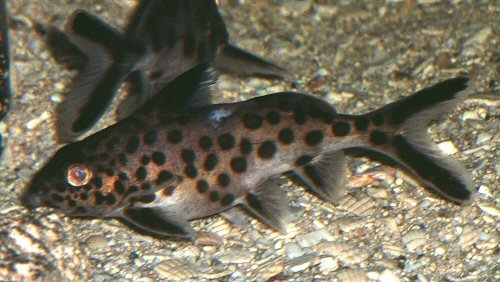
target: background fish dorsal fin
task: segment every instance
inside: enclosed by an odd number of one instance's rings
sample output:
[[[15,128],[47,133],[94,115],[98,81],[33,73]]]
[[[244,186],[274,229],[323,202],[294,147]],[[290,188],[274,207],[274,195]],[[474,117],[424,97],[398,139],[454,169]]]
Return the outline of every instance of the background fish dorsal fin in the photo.
[[[151,99],[142,107],[137,111],[143,113],[154,112],[178,112],[191,107],[196,107],[211,104],[211,86],[215,83],[217,76],[208,63],[202,63],[179,76],[167,85],[156,95]]]

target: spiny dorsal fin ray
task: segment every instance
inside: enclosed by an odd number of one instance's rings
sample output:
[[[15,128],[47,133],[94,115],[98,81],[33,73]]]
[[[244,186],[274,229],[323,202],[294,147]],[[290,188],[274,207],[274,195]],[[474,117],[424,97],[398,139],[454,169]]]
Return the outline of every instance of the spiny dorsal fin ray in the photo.
[[[181,111],[187,108],[210,104],[211,93],[211,86],[215,83],[216,77],[215,73],[208,63],[203,63],[182,74],[170,83],[156,95],[152,98],[142,107],[135,112],[148,113],[154,111],[160,113],[173,113]]]
[[[310,189],[324,200],[336,203],[345,196],[346,189],[345,188],[346,183],[347,161],[343,152],[335,152],[319,156],[311,161],[310,163],[302,167],[295,169],[294,171],[300,178]]]
[[[288,205],[287,197],[285,191],[280,186],[280,182],[278,178],[268,180],[248,193],[246,197],[243,200],[243,206],[249,210],[253,214],[264,223],[273,229],[284,234],[286,233],[286,226],[289,221],[291,213],[291,209]]]

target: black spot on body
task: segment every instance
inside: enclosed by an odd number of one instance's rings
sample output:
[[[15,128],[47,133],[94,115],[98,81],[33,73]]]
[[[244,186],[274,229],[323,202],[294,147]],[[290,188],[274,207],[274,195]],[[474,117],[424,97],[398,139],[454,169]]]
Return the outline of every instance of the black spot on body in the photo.
[[[235,145],[235,139],[233,135],[229,133],[225,133],[225,134],[220,135],[218,139],[219,145],[222,150],[228,150],[232,149]]]
[[[295,122],[299,125],[305,124],[307,120],[307,116],[304,110],[298,108],[294,114],[293,118]]]
[[[239,156],[241,157],[236,157],[232,159],[231,158],[230,164],[231,168],[234,172],[241,173],[245,172],[247,169],[247,161],[245,157],[243,157]]]
[[[245,113],[244,115],[243,113],[242,120],[244,125],[247,129],[251,129],[251,130],[260,128],[263,124],[263,118],[259,115],[255,113]]]
[[[217,166],[218,162],[218,156],[212,153],[207,156],[205,161],[204,163],[204,167],[206,171],[210,171],[214,169]]]
[[[157,131],[153,130],[148,132],[143,136],[143,140],[145,144],[150,145],[154,144],[156,141],[158,136]]]
[[[77,203],[75,200],[69,199],[68,201],[68,205],[71,207],[76,207]]]
[[[184,172],[187,177],[194,179],[198,174],[198,172],[195,166],[191,165],[187,165],[184,171]]]
[[[149,157],[149,156],[145,154],[145,156],[144,154],[141,158],[141,163],[144,165],[148,165],[150,163],[151,159],[151,157]]]
[[[334,135],[339,136],[345,136],[349,134],[351,127],[349,123],[341,121],[337,122],[335,122],[332,127],[332,128]]]
[[[240,142],[240,150],[241,154],[246,155],[250,154],[253,150],[253,146],[250,140],[245,138],[242,138]]]
[[[183,135],[181,131],[177,130],[172,130],[168,132],[167,137],[168,141],[173,144],[177,144],[181,142],[183,138]]]
[[[126,189],[125,190],[125,186],[121,180],[116,180],[114,183],[114,190],[115,190],[117,194],[124,194]]]
[[[207,150],[211,148],[213,144],[213,142],[211,138],[207,136],[204,136],[200,138],[199,143],[199,147],[203,150]]]
[[[200,193],[205,193],[209,190],[209,186],[207,182],[208,181],[202,180],[198,180],[196,186],[197,191]]]
[[[166,159],[165,155],[162,152],[156,151],[152,153],[152,161],[157,165],[161,165],[165,164],[166,160]]]
[[[277,148],[274,142],[270,141],[264,141],[259,147],[258,152],[258,156],[263,159],[269,159],[273,157],[277,150]]]
[[[149,195],[144,195],[137,197],[134,198],[134,201],[137,201],[146,204],[153,202],[156,198],[155,194],[147,194]]]
[[[370,134],[370,142],[376,145],[381,145],[385,144],[389,142],[389,138],[387,134],[383,132],[376,130]]]
[[[278,138],[281,143],[287,145],[293,143],[295,140],[295,136],[294,131],[290,128],[285,128],[280,131],[278,135]]]
[[[167,181],[171,180],[173,178],[173,174],[168,171],[164,170],[162,170],[158,175],[158,176],[155,183],[157,184],[155,185],[160,185],[166,182]]]
[[[166,196],[172,196],[174,191],[175,191],[176,188],[177,187],[172,185],[167,187],[162,190],[162,194]]]
[[[145,167],[142,166],[138,168],[135,174],[137,180],[142,181],[145,179],[146,179],[147,175],[147,171]]]
[[[139,137],[136,135],[132,135],[134,136],[129,137],[126,147],[126,152],[130,154],[135,153],[139,146]]]
[[[221,204],[225,206],[227,205],[231,205],[234,202],[235,198],[232,194],[227,194],[223,196],[221,200]]]
[[[217,179],[217,181],[219,186],[225,188],[223,187],[227,187],[230,183],[230,177],[229,175],[225,173],[220,173]]]
[[[211,193],[210,191],[209,198],[211,202],[216,202],[220,200],[220,196],[219,192],[215,191],[212,191]]]
[[[308,164],[311,160],[312,162],[313,157],[312,156],[304,155],[300,157],[296,160],[295,165],[298,166],[302,166]]]
[[[280,123],[281,119],[281,115],[278,111],[274,111],[274,110],[267,113],[266,118],[269,124],[274,125],[276,125]]]
[[[317,145],[323,141],[324,136],[322,131],[316,130],[317,131],[312,131],[307,134],[305,140],[306,144],[310,146],[314,146]]]
[[[354,123],[355,128],[359,131],[363,131],[367,129],[369,125],[369,120],[367,116],[366,115],[362,115],[362,116],[357,117]]]
[[[192,150],[188,149],[183,149],[181,153],[181,157],[185,163],[190,164],[194,162],[195,158],[195,154]]]

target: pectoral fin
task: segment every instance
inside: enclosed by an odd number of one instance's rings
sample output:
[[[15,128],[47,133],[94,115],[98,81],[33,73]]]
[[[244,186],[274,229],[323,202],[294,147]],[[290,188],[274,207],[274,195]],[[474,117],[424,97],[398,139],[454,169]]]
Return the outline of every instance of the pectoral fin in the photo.
[[[324,200],[332,202],[337,202],[343,198],[345,194],[346,174],[347,162],[343,152],[329,153],[331,154],[322,155],[314,159],[308,164],[293,171],[300,177],[300,178],[310,189]]]
[[[270,179],[248,193],[244,199],[244,207],[248,209],[253,214],[264,223],[273,229],[282,233],[286,233],[286,225],[289,221],[291,213],[292,213],[290,207],[288,206],[286,193],[280,187],[279,179]]]
[[[194,231],[187,221],[171,218],[166,212],[159,208],[131,208],[124,211],[122,216],[124,220],[145,231],[159,236],[180,237],[190,238],[194,236]]]

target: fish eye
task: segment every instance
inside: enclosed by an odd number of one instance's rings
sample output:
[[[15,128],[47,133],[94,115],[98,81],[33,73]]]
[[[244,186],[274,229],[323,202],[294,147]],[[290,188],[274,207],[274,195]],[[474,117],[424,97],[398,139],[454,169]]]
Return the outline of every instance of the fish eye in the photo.
[[[92,177],[92,172],[86,165],[82,164],[73,164],[68,167],[67,172],[67,180],[70,185],[77,187],[82,186],[88,184],[90,180]]]

